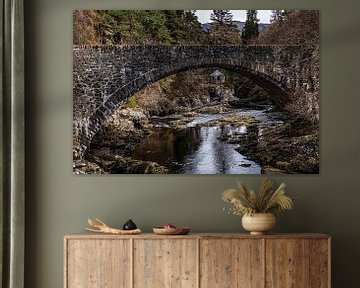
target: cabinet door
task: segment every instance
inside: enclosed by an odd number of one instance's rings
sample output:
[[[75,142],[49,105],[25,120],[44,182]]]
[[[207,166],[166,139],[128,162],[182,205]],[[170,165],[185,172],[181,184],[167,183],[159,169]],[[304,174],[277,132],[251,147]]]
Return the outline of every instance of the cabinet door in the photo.
[[[330,281],[331,283],[330,274],[331,269],[330,256],[330,240],[326,239],[312,239],[310,242],[310,288],[326,288],[330,287]]]
[[[140,239],[134,241],[134,287],[137,288],[188,288],[197,287],[197,240],[191,239]]]
[[[200,287],[205,288],[211,287],[216,288],[262,288],[264,284],[263,241],[259,239],[204,239],[200,241]]]
[[[66,257],[67,261],[66,265],[65,286],[67,288],[127,288],[131,287],[131,251],[130,240],[115,240],[101,239],[97,240],[93,239],[67,239]]]
[[[309,287],[309,272],[310,268],[309,255],[309,240],[305,239],[266,239],[266,288],[286,288],[290,287],[295,288],[300,288]]]

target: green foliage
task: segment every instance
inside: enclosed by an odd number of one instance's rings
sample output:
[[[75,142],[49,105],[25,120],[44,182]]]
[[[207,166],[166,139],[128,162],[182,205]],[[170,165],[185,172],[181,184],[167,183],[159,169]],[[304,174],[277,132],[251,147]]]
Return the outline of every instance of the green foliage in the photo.
[[[166,93],[167,93],[171,92],[172,84],[174,81],[174,76],[171,76],[164,78],[159,81],[161,89]]]
[[[241,35],[241,39],[243,44],[249,44],[251,40],[256,39],[259,35],[258,23],[259,19],[257,19],[257,10],[247,10],[247,18]]]
[[[205,32],[202,30],[201,25],[198,21],[197,17],[195,14],[195,10],[165,10],[163,12],[166,18],[166,28],[170,31],[171,39],[171,44],[198,44],[202,42],[205,36]]]
[[[231,10],[213,10],[212,15],[211,13],[210,18],[214,23],[222,25],[233,25],[233,16],[230,11]]]
[[[97,21],[90,22],[92,27],[86,30],[92,31],[92,35],[86,35],[87,39],[91,36],[98,39],[97,44],[113,45],[115,44],[138,45],[159,45],[182,44],[198,44],[203,42],[206,34],[202,29],[194,10],[85,10],[93,12],[97,17],[92,17]],[[86,29],[79,30],[78,26],[82,24],[79,20],[87,19],[84,17],[77,17],[74,23],[74,31],[79,31],[85,35]],[[77,38],[82,38],[76,32]],[[93,39],[91,44],[95,44]]]
[[[268,179],[264,179],[261,184],[259,189],[259,193],[249,190],[243,182],[238,182],[238,189],[228,189],[223,192],[222,197],[224,201],[229,203],[232,205],[229,210],[232,214],[240,216],[244,214],[249,215],[256,213],[266,213],[283,214],[287,210],[291,210],[294,205],[293,199],[285,194],[285,188],[286,186],[283,182],[274,192],[273,187],[273,182]]]
[[[103,11],[98,11],[103,15],[102,22],[98,24],[101,31],[101,44],[125,44],[134,45],[157,44],[169,44],[171,40],[170,34],[165,25],[166,19],[164,15],[160,11],[154,10],[107,10]]]
[[[210,39],[210,44],[240,44],[240,34],[236,27],[233,23],[233,16],[229,10],[214,10],[210,17],[212,21],[209,33]]]
[[[166,17],[161,12],[153,10],[149,10],[145,11],[140,11],[143,12],[139,15],[142,22],[142,26],[146,34],[146,35],[150,35],[150,41],[153,43],[164,44],[168,44],[172,41],[171,36],[169,31],[166,26]]]
[[[136,108],[138,106],[137,102],[136,95],[132,95],[134,96],[129,97],[126,103],[126,106],[129,108]]]

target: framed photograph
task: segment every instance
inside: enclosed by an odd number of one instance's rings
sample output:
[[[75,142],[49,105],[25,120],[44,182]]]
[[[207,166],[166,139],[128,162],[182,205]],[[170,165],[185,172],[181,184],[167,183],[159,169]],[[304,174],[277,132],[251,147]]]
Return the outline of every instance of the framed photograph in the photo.
[[[319,11],[313,10],[75,10],[73,16],[73,174],[307,174],[318,174],[319,167]]]

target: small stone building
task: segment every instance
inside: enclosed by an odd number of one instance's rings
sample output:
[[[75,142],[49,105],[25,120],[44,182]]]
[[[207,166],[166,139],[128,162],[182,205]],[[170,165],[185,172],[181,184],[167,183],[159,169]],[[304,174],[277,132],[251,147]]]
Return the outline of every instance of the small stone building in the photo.
[[[225,81],[225,75],[218,70],[216,70],[211,74],[210,75],[210,82],[216,84],[223,84]]]

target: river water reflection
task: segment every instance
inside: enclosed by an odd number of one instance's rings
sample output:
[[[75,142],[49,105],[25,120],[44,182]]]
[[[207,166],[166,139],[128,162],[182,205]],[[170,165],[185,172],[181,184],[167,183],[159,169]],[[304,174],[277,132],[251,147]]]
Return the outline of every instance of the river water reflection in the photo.
[[[206,122],[226,116],[226,113],[222,114],[203,114],[187,125],[186,129],[174,129],[170,128],[164,123],[163,127],[154,128],[154,132],[150,136],[143,140],[135,150],[132,156],[134,158],[148,161],[152,161],[169,168],[171,173],[200,174],[261,174],[261,166],[257,163],[246,158],[246,157],[235,150],[237,144],[233,144],[220,140],[232,134],[238,135],[247,133],[246,126],[236,127],[228,125],[217,127],[211,127],[203,126]],[[260,122],[257,128],[261,133],[261,128],[265,125],[270,125],[276,122],[273,114],[268,114],[261,110],[238,111],[243,115],[251,115],[258,119]]]

